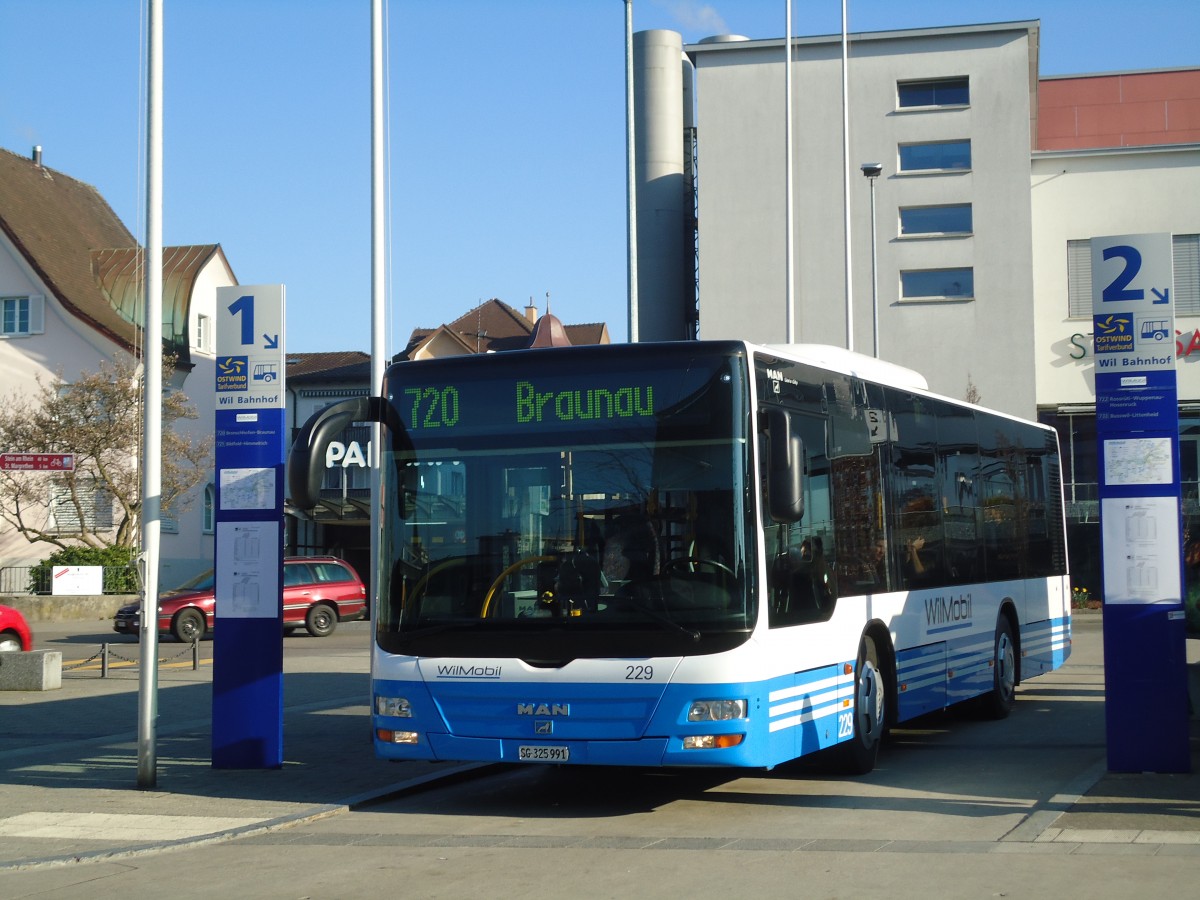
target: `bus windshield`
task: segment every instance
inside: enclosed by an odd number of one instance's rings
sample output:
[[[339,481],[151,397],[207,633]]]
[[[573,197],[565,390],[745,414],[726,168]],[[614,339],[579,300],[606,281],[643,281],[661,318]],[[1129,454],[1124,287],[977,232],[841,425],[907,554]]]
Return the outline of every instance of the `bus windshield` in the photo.
[[[745,639],[755,619],[749,499],[749,422],[744,353],[735,344],[715,353],[681,345],[648,360],[643,353],[614,368],[612,347],[602,359],[577,349],[564,358],[558,350],[397,364],[388,373],[387,396],[395,413],[385,444],[380,580],[377,638],[384,651],[419,656],[507,656],[554,665],[576,658],[696,654],[722,651]]]

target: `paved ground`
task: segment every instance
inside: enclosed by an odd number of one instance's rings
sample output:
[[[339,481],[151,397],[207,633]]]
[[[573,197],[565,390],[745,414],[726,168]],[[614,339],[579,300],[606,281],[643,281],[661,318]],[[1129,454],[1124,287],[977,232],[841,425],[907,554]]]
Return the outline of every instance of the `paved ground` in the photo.
[[[136,644],[114,644],[107,677],[101,677],[101,660],[65,655],[62,689],[43,692],[0,692],[0,869],[138,852],[163,844],[239,834],[338,812],[361,798],[382,795],[460,767],[449,764],[394,764],[375,759],[369,739],[367,653],[329,653],[285,662],[284,766],[277,770],[218,770],[211,767],[211,644],[201,645],[201,665],[195,670],[188,649],[166,641],[160,647],[157,734],[151,746],[154,789],[138,788],[139,689]]]
[[[462,764],[389,763],[374,759],[369,741],[365,657],[361,652],[288,658],[285,675],[284,767],[271,771],[216,770],[210,764],[211,669],[193,670],[189,657],[174,658],[160,669],[154,789],[138,789],[138,686],[136,666],[114,665],[107,678],[99,678],[98,660],[81,666],[66,661],[62,690],[40,693],[0,692],[0,896],[5,873],[150,854],[168,848],[251,835],[268,836],[295,824],[325,818],[432,779],[473,772],[476,767]],[[1029,815],[1005,840],[1070,848],[1099,844],[1131,854],[1200,854],[1200,720],[1191,719],[1192,773],[1179,775],[1107,773],[1101,763],[1071,764],[1074,758],[1095,758],[1095,742],[1086,757],[1068,743],[1048,748],[1073,773],[1051,801]],[[1093,664],[1099,629],[1092,626],[1085,653],[1082,628],[1077,629],[1077,651],[1065,671],[1083,688],[1102,695],[1102,668]],[[1190,677],[1200,686],[1200,641],[1189,640]],[[1034,691],[1041,680],[1022,688]]]

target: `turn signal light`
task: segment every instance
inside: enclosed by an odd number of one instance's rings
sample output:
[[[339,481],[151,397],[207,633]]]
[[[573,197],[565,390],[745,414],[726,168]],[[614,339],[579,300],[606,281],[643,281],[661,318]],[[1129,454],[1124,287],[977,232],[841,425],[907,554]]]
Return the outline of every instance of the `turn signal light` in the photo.
[[[745,735],[741,734],[722,734],[720,735],[701,735],[687,736],[683,738],[683,749],[723,749],[738,746],[743,742]]]
[[[395,731],[384,729],[376,729],[376,736],[381,742],[395,744],[417,744],[419,741],[419,733],[407,731]]]

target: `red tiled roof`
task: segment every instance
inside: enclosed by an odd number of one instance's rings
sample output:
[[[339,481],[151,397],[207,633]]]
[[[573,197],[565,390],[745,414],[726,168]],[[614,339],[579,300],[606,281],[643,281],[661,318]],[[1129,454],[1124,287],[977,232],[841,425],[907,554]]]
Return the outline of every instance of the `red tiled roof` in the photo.
[[[398,356],[411,359],[438,331],[453,335],[468,353],[495,352],[528,348],[531,344],[534,326],[523,313],[497,299],[492,298],[450,323],[436,328],[417,328],[412,331],[407,348]],[[600,323],[584,325],[564,325],[565,335],[572,345],[608,343],[607,325]]]
[[[0,148],[0,227],[45,285],[67,310],[126,349],[132,349],[136,330],[110,304],[93,274],[91,251],[136,246],[136,241],[94,187]]]
[[[335,352],[300,353],[288,353],[286,375],[287,380],[310,381],[331,381],[360,379],[370,382],[371,359],[369,354],[359,351],[341,351]]]
[[[133,237],[94,187],[0,148],[0,228],[65,309],[131,353],[141,327],[144,253]],[[189,365],[189,304],[197,275],[216,255],[233,282],[237,283],[219,244],[163,248],[163,337],[168,350],[176,354],[180,365]]]

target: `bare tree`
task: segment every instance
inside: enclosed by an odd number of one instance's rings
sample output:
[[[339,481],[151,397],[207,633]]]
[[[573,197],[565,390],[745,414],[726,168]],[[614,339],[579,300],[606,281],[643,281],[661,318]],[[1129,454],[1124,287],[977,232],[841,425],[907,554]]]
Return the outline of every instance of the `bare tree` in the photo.
[[[981,404],[981,394],[977,387],[974,383],[968,371],[967,380],[967,387],[963,398],[966,402],[977,405]]]
[[[51,383],[38,382],[39,389],[31,394],[11,393],[0,410],[0,449],[13,453],[74,453],[73,472],[0,471],[0,518],[32,542],[42,541],[63,548],[74,546],[137,546],[142,504],[140,470],[143,386],[139,365],[129,357],[120,357],[68,384],[59,374]],[[211,442],[191,440],[172,427],[181,420],[197,418],[194,407],[181,391],[165,391],[163,396],[162,477],[161,511],[167,515],[206,476],[210,463]],[[165,385],[175,360],[164,361]]]

